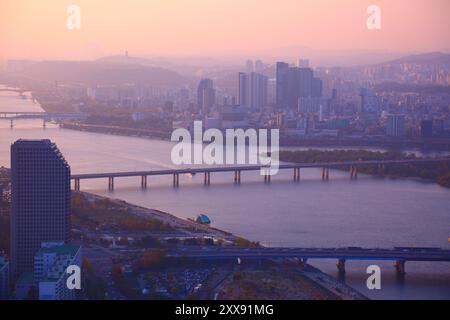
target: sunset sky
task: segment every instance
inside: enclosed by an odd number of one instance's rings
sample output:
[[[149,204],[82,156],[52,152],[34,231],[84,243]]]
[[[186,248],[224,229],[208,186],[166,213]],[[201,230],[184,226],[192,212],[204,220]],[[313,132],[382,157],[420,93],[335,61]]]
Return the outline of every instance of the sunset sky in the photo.
[[[0,0],[0,58],[69,59],[91,59],[104,55],[117,54],[128,50],[133,56],[166,55],[172,56],[245,55],[267,52],[275,48],[303,46],[320,50],[373,50],[407,52],[450,51],[450,0],[256,0],[130,0],[122,1],[100,0]],[[378,31],[368,30],[366,26],[366,10],[369,4],[380,5],[382,12],[382,29]],[[81,30],[70,31],[66,28],[67,8],[71,3],[81,7]]]

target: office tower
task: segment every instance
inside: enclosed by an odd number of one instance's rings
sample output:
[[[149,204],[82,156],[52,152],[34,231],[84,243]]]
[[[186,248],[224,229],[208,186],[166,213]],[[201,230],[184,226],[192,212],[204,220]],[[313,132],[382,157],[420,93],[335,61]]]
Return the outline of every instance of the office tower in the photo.
[[[289,69],[290,69],[288,64],[283,62],[277,62],[276,67],[276,104],[278,108],[283,108],[283,109],[288,107],[288,93],[289,73]]]
[[[9,272],[9,264],[6,259],[5,257],[0,255],[0,300],[7,299],[9,295],[9,283],[10,279]]]
[[[55,144],[48,140],[17,140],[11,147],[11,190],[12,196],[11,219],[11,267],[12,279],[16,280],[23,272],[32,272],[35,255],[44,241],[62,241],[66,243],[70,241],[70,201],[71,197],[70,182],[70,167]]]
[[[212,109],[215,104],[216,94],[215,89],[213,88],[209,88],[208,86],[203,92],[202,112],[203,115],[207,116]]]
[[[312,96],[313,78],[313,70],[309,68],[299,68],[295,71],[299,73],[299,97],[307,98]]]
[[[208,88],[214,90],[213,83],[214,82],[210,79],[206,78],[200,80],[197,90],[197,110],[195,110],[199,113],[202,112],[202,114],[205,110],[210,110],[210,108],[211,100],[208,98],[212,98],[212,90],[207,90],[209,91],[206,95],[205,92]],[[204,102],[208,103],[205,107]],[[215,91],[214,93],[214,100],[215,98]]]
[[[360,91],[361,102],[359,111],[361,114],[370,113],[375,113],[379,112],[379,100],[376,94],[370,90],[366,88],[361,88]]]
[[[312,83],[311,96],[314,97],[319,98],[317,97],[322,97],[323,84],[321,79],[317,78],[313,77],[315,78],[312,78]]]
[[[239,105],[244,106],[248,108],[254,112],[258,112],[262,110],[267,104],[268,78],[264,75],[253,72],[249,73],[250,74],[239,73],[239,90],[238,95],[239,101]]]
[[[299,68],[295,67],[290,67],[288,72],[287,91],[287,108],[293,110],[297,108],[298,102],[300,95],[300,75]]]
[[[250,81],[249,84],[249,106],[251,111],[258,112],[262,110],[267,104],[268,82],[268,78],[261,74],[252,72],[249,76]]]
[[[238,104],[242,106],[247,106],[248,102],[248,88],[249,86],[247,73],[239,72],[238,77]]]
[[[277,62],[276,97],[276,103],[279,108],[289,109],[294,110],[298,110],[299,100],[303,99],[306,103],[310,103],[304,100],[306,99],[312,98],[320,98],[322,95],[322,80],[313,77],[314,73],[311,68],[297,67],[289,67],[288,63]]]
[[[431,120],[422,120],[420,124],[420,129],[421,137],[426,138],[432,137],[433,135],[433,121]]]
[[[397,114],[391,114],[387,116],[386,130],[386,134],[389,136],[394,137],[400,137],[405,136],[406,133],[405,128],[405,115]]]
[[[66,284],[69,275],[66,271],[68,266],[77,266],[81,269],[82,259],[81,247],[76,245],[64,244],[64,242],[43,242],[39,250],[34,257],[34,277],[39,289],[39,300],[73,300],[79,298],[79,290],[73,289],[69,289]]]

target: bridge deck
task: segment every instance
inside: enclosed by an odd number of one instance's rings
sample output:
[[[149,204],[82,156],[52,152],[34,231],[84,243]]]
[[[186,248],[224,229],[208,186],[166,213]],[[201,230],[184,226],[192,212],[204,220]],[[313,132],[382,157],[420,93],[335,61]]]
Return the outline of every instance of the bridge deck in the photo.
[[[72,175],[72,179],[90,179],[118,177],[149,176],[179,174],[192,174],[208,172],[222,172],[245,171],[254,171],[266,168],[268,166],[256,165],[247,165],[243,166],[233,166],[211,167],[190,168],[176,169],[167,169],[142,171],[98,173],[76,174]],[[425,159],[403,160],[366,161],[327,162],[317,163],[298,163],[282,164],[278,167],[281,169],[308,168],[338,168],[354,166],[385,165],[396,165],[419,164],[429,164],[450,162],[450,158],[440,158],[438,159]]]
[[[387,260],[418,261],[443,261],[450,262],[450,250],[434,249],[419,250],[411,249],[366,249],[361,248],[357,249],[339,248],[310,249],[306,248],[261,248],[247,249],[221,248],[219,249],[188,249],[169,252],[168,256],[173,258],[186,257],[203,260],[226,259],[267,259],[288,258],[311,259],[333,259],[356,260]]]

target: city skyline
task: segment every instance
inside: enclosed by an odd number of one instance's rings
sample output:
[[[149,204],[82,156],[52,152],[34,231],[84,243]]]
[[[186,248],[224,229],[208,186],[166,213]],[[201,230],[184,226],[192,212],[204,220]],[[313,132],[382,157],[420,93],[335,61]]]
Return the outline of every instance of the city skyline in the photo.
[[[388,300],[450,299],[450,45],[449,0],[143,0],[116,1],[100,0],[0,0],[0,300],[146,300],[157,300],[157,310],[172,300],[172,315],[214,317],[213,300],[254,316],[293,315],[278,300]]]

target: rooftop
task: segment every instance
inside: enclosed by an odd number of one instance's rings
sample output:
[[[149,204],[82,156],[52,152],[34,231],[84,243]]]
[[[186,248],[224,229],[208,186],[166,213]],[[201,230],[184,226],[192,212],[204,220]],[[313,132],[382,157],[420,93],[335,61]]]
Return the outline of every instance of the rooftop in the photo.
[[[58,255],[70,255],[74,256],[80,248],[80,246],[68,244],[63,244],[65,245],[57,245],[49,247],[41,247],[37,254],[38,255],[40,255],[46,253],[54,253]]]

